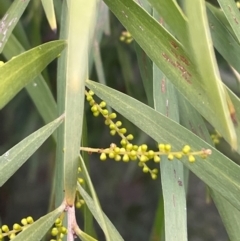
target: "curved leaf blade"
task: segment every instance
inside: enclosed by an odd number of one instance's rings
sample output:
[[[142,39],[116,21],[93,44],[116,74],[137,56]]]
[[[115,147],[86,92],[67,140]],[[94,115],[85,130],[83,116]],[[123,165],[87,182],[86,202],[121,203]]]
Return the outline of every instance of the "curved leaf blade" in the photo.
[[[88,194],[81,186],[82,185],[78,184],[77,187],[78,190],[84,199],[88,207],[92,213],[98,223],[103,230],[105,229],[105,224],[107,227],[107,229],[109,233],[109,238],[110,236],[111,240],[118,241],[123,241],[122,237],[120,235],[114,226],[108,218],[103,212],[101,212],[101,216],[103,215],[104,220],[104,224],[103,224],[98,210],[95,205],[94,201],[92,199]]]
[[[37,76],[38,76],[43,69],[55,58],[59,55],[66,45],[66,42],[62,40],[57,40],[59,41],[54,41],[41,45],[21,54],[14,58],[13,58],[2,66],[0,68],[0,109],[4,107],[18,92]]]
[[[46,125],[30,135],[13,147],[5,153],[0,157],[0,186],[1,186],[20,168],[28,159],[42,144],[56,129],[62,122],[64,117],[63,115],[58,118],[52,122]]]
[[[51,28],[55,33],[57,29],[57,25],[56,18],[54,8],[53,0],[41,0],[42,2],[43,7],[48,21]]]

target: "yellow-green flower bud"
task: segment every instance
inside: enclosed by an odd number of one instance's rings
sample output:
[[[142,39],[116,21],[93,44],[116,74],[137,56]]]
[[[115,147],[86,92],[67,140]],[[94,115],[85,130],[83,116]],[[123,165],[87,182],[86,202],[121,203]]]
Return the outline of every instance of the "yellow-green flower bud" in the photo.
[[[165,152],[165,145],[163,144],[159,144],[158,147],[161,152]]]
[[[114,159],[116,160],[114,161],[120,161],[121,159],[121,155],[117,154]]]
[[[107,157],[105,153],[101,153],[100,158],[100,160],[104,161],[108,158]]]
[[[157,155],[154,156],[154,161],[155,163],[159,163],[161,159],[159,159],[161,158]]]
[[[184,154],[188,154],[189,153],[191,149],[189,145],[185,145],[182,150],[182,151]]]
[[[148,156],[142,155],[141,154],[140,160],[141,162],[145,162],[149,160],[147,157]]]
[[[122,146],[125,146],[127,143],[128,142],[124,139],[122,139],[120,143]]]
[[[96,117],[98,117],[100,113],[99,111],[95,111],[97,112],[93,112],[93,116]]]
[[[89,90],[88,94],[89,92],[89,95],[93,96],[94,94],[95,93],[91,90]]]
[[[189,155],[189,156],[188,158],[189,162],[193,163],[191,162],[195,162],[195,157],[193,155]]]
[[[105,116],[109,114],[107,113],[109,113],[107,109],[103,109],[105,110],[102,110],[102,114]]]
[[[149,150],[148,153],[148,158],[151,159],[154,157],[155,153],[153,150]]]
[[[126,137],[128,141],[129,140],[133,140],[134,138],[135,137],[131,134],[130,134]]]
[[[155,173],[151,173],[151,176],[153,180],[156,180],[157,179],[157,175]]]
[[[178,153],[176,155],[175,153],[175,157],[178,159],[181,159],[182,157],[182,153]]]
[[[168,155],[168,160],[173,160],[174,158],[175,157],[171,154]]]
[[[117,114],[115,113],[111,113],[109,116],[110,119],[115,119],[117,116]]]
[[[103,101],[98,105],[102,108],[106,107],[106,102]]]
[[[22,228],[19,224],[15,223],[13,226],[13,230],[14,230],[18,231],[22,229]]]
[[[143,172],[146,173],[149,171],[149,168],[146,166],[143,167]]]
[[[78,209],[80,209],[82,205],[81,204],[78,200],[75,204],[75,207]],[[53,234],[53,236],[54,236],[54,235]]]
[[[126,149],[127,151],[131,151],[133,147],[134,146],[130,143],[126,145]]]
[[[14,239],[16,236],[16,234],[14,233],[12,233],[8,236],[10,240]]]
[[[166,152],[170,152],[171,150],[171,145],[170,144],[166,144],[165,146],[165,150]]]
[[[93,113],[98,111],[98,109],[96,105],[93,105],[91,108],[91,110]]]
[[[2,229],[2,231],[6,233],[7,232],[9,232],[9,229],[7,225],[3,225],[1,229]]]
[[[52,228],[51,233],[52,236],[57,236],[58,234],[58,229],[56,228]]]
[[[118,121],[115,123],[117,127],[121,127],[122,126],[122,122],[120,121]]]
[[[28,224],[26,217],[25,219],[24,217],[21,221],[22,225],[24,225],[24,226]]]
[[[110,135],[114,136],[116,134],[116,130],[111,130],[110,133]]]
[[[59,227],[60,226],[62,225],[62,220],[59,218],[57,218],[55,222],[55,226]]]
[[[121,128],[119,131],[120,133],[125,134],[127,131],[127,129],[125,128]]]
[[[129,156],[126,154],[125,153],[122,159],[124,162],[128,162],[129,160]]]
[[[146,144],[142,144],[144,145],[141,145],[141,151],[145,152],[146,150],[147,152],[148,146]]]

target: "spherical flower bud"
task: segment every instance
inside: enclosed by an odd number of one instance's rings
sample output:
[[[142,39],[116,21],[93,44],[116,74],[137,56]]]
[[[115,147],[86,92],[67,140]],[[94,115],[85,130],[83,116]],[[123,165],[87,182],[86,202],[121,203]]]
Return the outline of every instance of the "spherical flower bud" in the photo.
[[[157,155],[154,156],[154,161],[155,163],[159,163],[161,159],[159,159],[161,158]]]
[[[173,160],[174,158],[175,157],[171,154],[168,155],[168,160]]]
[[[149,171],[149,168],[146,166],[143,167],[143,172],[146,173]]]
[[[134,146],[130,143],[126,145],[126,150],[128,150],[128,151],[132,150],[133,147]]]
[[[24,225],[24,226],[28,224],[26,217],[25,219],[24,217],[21,221],[22,225]]]
[[[107,157],[105,153],[101,153],[100,158],[100,160],[104,161],[108,158]]]
[[[61,227],[61,233],[66,234],[67,234],[67,228],[65,227]]]
[[[127,131],[127,129],[125,128],[121,128],[119,131],[120,133],[125,134]]]
[[[22,228],[19,224],[15,223],[13,226],[13,230],[14,230],[18,231],[22,229]]]
[[[97,112],[93,112],[93,116],[96,117],[98,117],[100,113],[99,111],[95,111]]]
[[[103,101],[98,105],[102,108],[106,107],[106,102]]]
[[[16,236],[16,234],[14,233],[12,233],[8,236],[10,240],[13,240]]]
[[[116,130],[111,130],[110,133],[113,137],[116,133]]]
[[[175,157],[178,159],[181,159],[182,157],[182,153],[178,153],[176,155],[175,153]]]
[[[129,140],[133,140],[134,138],[135,137],[131,134],[130,134],[126,137],[128,141]]]
[[[81,208],[82,205],[81,204],[78,200],[75,204],[75,206],[77,209]],[[54,235],[53,234],[53,236],[54,236]]]
[[[143,152],[147,151],[148,147],[146,144],[142,144],[144,145],[141,145],[141,149]]]
[[[189,145],[185,145],[182,150],[182,151],[184,154],[188,154],[189,153],[191,149]]]
[[[51,233],[52,236],[57,236],[58,234],[58,229],[56,228],[52,228]]]
[[[122,139],[120,143],[122,146],[125,146],[127,143],[128,142],[124,139]]]
[[[191,162],[195,162],[195,157],[193,155],[189,155],[189,156],[188,158],[189,162],[193,163]]]
[[[9,232],[9,229],[7,225],[3,225],[2,227],[2,231],[5,232]]]
[[[109,113],[107,109],[103,109],[105,110],[102,110],[102,114],[104,115],[108,115],[108,113]]]
[[[91,110],[93,113],[98,111],[98,109],[96,105],[93,105],[91,108]]]
[[[163,144],[159,144],[158,147],[160,151],[165,152],[165,145]]]
[[[93,96],[94,94],[95,93],[91,90],[89,90],[88,94],[89,92],[89,95]]]
[[[171,150],[171,145],[170,144],[166,144],[165,146],[165,150],[166,152],[170,152]]]
[[[157,179],[157,175],[155,173],[151,173],[151,176],[153,180],[156,180]]]
[[[121,159],[121,155],[117,154],[114,159],[116,160],[114,161],[120,161]]]
[[[109,116],[110,119],[115,119],[117,116],[117,114],[115,113],[111,113]]]
[[[124,162],[128,162],[129,160],[129,156],[126,154],[125,153],[122,159]]]
[[[117,127],[118,127],[122,126],[122,122],[120,121],[118,121],[115,123]]]

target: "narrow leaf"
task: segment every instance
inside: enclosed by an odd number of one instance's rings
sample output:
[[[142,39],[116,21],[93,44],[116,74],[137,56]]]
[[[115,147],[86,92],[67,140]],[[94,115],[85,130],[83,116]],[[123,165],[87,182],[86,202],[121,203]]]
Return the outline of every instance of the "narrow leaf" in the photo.
[[[48,124],[43,127],[27,137],[9,150],[0,157],[0,186],[1,186],[20,168],[28,159],[42,144],[54,131],[58,126],[62,123],[64,116],[60,116],[59,118]]]
[[[235,1],[218,0],[218,2],[220,5],[228,21],[232,28],[232,29],[236,36],[238,40],[238,43],[240,43],[240,27],[239,29],[240,23],[240,18],[239,11],[235,2]]]
[[[122,237],[120,235],[114,226],[105,214],[102,211],[102,214],[104,218],[104,226],[99,215],[99,212],[95,205],[95,204],[92,199],[88,194],[81,186],[82,185],[78,184],[77,187],[80,193],[84,199],[88,207],[92,213],[98,223],[103,230],[104,228],[105,223],[106,223],[108,231],[109,231],[110,240],[119,241],[123,241]]]
[[[210,149],[213,153],[204,160],[197,157],[195,163],[191,163],[185,158],[180,159],[181,162],[198,176],[203,181],[212,188],[216,190],[240,211],[240,180],[239,182],[240,167],[207,143],[175,122],[155,111],[149,107],[130,97],[110,88],[88,80],[86,85],[91,89],[101,98],[126,118],[133,123],[159,143],[170,143],[172,146],[172,150],[181,150],[183,146],[187,144],[191,145],[192,150],[197,151],[204,149]]]
[[[17,235],[14,239],[16,241],[40,241],[47,232],[49,230],[56,220],[64,210],[65,209],[65,205],[61,205],[61,206],[57,208],[57,209],[42,217],[36,221],[23,231]]]
[[[56,58],[66,45],[65,41],[54,41],[39,46],[21,54],[14,58],[13,58],[2,66],[0,68],[0,109],[4,107],[18,92],[37,76],[38,76],[43,69],[55,58]]]
[[[54,32],[57,30],[57,26],[55,13],[54,8],[53,0],[41,0],[42,2],[43,7],[48,21],[51,28]]]
[[[237,138],[231,116],[228,106],[227,99],[224,87],[222,82],[220,76],[216,61],[213,47],[209,28],[207,20],[206,8],[204,0],[199,0],[195,1],[189,0],[185,2],[186,8],[186,12],[189,22],[188,26],[189,32],[189,36],[191,44],[192,50],[192,55],[197,66],[201,77],[201,82],[205,89],[205,92],[210,103],[209,103],[215,111],[215,115],[219,119],[215,121],[221,122],[222,130],[219,130],[221,134],[223,130],[231,144],[232,148],[237,149]]]
[[[0,53],[1,53],[8,39],[12,32],[12,31],[19,20],[24,11],[28,4],[30,0],[18,1],[20,0],[15,0],[11,5],[7,12],[5,14],[2,18],[0,22]]]
[[[42,75],[38,75],[33,81],[33,82],[27,85],[26,89],[28,93],[32,99],[39,113],[42,117],[46,124],[53,120],[57,117],[57,108],[56,103],[50,89],[49,88]],[[9,39],[3,51],[3,54],[8,60],[15,56],[16,56],[25,51],[25,50],[18,41],[13,34],[9,37]],[[55,138],[56,140],[56,135]]]

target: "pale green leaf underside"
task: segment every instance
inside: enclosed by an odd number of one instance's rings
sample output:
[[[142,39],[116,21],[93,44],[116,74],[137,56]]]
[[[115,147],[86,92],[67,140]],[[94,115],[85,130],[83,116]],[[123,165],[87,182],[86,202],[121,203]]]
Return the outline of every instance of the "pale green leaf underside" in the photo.
[[[54,131],[62,122],[63,120],[63,116],[62,116],[57,119],[41,128],[24,139],[5,153],[0,157],[0,186],[1,186],[20,168],[28,159],[42,144]]]
[[[208,185],[212,188],[216,190],[238,209],[240,210],[240,180],[239,182],[240,167],[207,143],[183,127],[138,101],[113,89],[91,81],[87,81],[86,83],[88,87],[94,91],[98,96],[104,100],[117,111],[145,132],[159,143],[170,143],[174,150],[180,150],[184,145],[189,144],[194,151],[208,148],[212,150],[212,154],[205,161],[198,157],[194,164],[189,163],[187,159],[184,158],[180,160],[186,166]]]
[[[43,216],[32,224],[26,229],[17,235],[14,239],[16,241],[40,241],[43,237],[49,230],[56,220],[64,210],[65,206],[63,205],[60,206],[60,207],[44,216]]]
[[[4,107],[18,92],[37,76],[41,73],[41,72],[51,61],[57,57],[64,48],[67,42],[60,40],[58,40],[41,45],[21,54],[14,58],[13,58],[2,66],[0,68],[0,109]]]
[[[13,30],[20,18],[28,4],[30,0],[18,1],[20,0],[15,0],[11,5],[7,12],[5,14],[0,21],[0,53],[1,53],[7,41]]]

